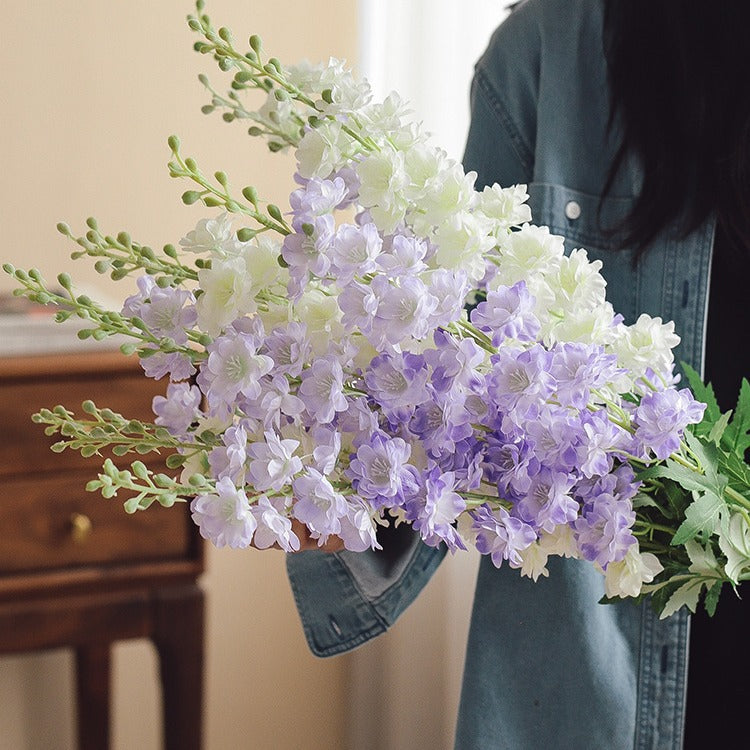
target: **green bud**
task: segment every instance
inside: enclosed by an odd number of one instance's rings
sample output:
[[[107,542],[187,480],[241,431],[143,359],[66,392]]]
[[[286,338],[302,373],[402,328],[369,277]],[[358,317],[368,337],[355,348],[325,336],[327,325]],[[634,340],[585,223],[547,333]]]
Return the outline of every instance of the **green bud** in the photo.
[[[166,244],[163,248],[163,253],[167,256],[171,258],[176,259],[178,255],[177,251],[174,245],[170,244]]]
[[[127,232],[120,232],[117,236],[117,241],[122,245],[126,247],[131,247],[131,238]]]
[[[247,186],[242,189],[242,195],[249,201],[254,205],[257,205],[258,199],[258,195],[257,191],[254,186]]]
[[[206,485],[206,479],[203,475],[199,474],[193,474],[188,478],[188,482],[191,486],[196,487],[201,487]]]
[[[230,123],[234,121],[236,119],[234,114],[230,112],[226,112],[222,114],[222,118],[224,122]]]
[[[130,498],[122,505],[126,513],[133,514],[140,509],[140,498],[136,496],[136,497]]]
[[[98,229],[98,225],[96,219],[92,217],[88,217],[86,221],[87,226],[91,229],[95,231],[99,230]]]
[[[235,201],[229,198],[225,204],[226,210],[231,213],[237,213],[241,211],[241,206]]]
[[[16,276],[17,271],[13,265],[9,263],[4,263],[2,267],[4,272],[12,276]]]
[[[257,35],[252,35],[249,39],[249,44],[252,50],[259,56],[262,48],[262,42],[261,38]]]
[[[128,276],[128,271],[124,269],[119,269],[111,271],[110,278],[115,281],[121,280]]]
[[[137,345],[133,343],[125,343],[120,346],[120,351],[123,355],[127,356],[131,356],[135,353],[137,349]]]
[[[83,306],[88,306],[92,305],[92,300],[86,295],[79,295],[76,299],[77,303]]]
[[[28,273],[29,278],[34,281],[38,283],[43,283],[43,278],[40,271],[36,268],[31,268]]]
[[[189,157],[185,160],[185,165],[188,170],[192,172],[196,172],[197,170],[197,164],[196,162],[193,158]]]
[[[204,86],[208,86],[209,82],[208,77],[204,74],[202,73],[198,75],[198,79],[200,83]]]
[[[60,221],[56,226],[58,232],[70,238],[72,235],[70,228],[66,223]]]
[[[256,137],[262,135],[263,132],[259,127],[255,126],[251,126],[248,130],[248,135]]]
[[[232,35],[230,30],[225,27],[220,27],[218,31],[219,37],[224,41],[231,44],[232,39]]]
[[[191,190],[183,193],[182,198],[183,203],[187,205],[191,205],[195,203],[201,199],[202,193],[198,191]]]
[[[218,61],[218,65],[220,69],[224,72],[228,72],[232,67],[232,61],[227,58],[221,57]]]
[[[166,464],[168,468],[172,469],[176,469],[182,467],[186,458],[178,454],[170,454],[166,460]]]
[[[180,147],[180,139],[175,135],[170,135],[167,141],[169,147],[173,152],[177,152]]]
[[[93,333],[92,329],[82,329],[77,332],[77,337],[81,340],[85,340],[91,337],[92,333]]]
[[[142,246],[139,251],[141,256],[146,259],[151,261],[155,260],[155,254],[152,248],[146,246]]]
[[[251,72],[243,70],[236,73],[233,79],[242,84],[252,81],[253,75]]]
[[[205,7],[205,0],[196,0],[196,9],[198,13],[202,13]]]
[[[312,127],[317,127],[319,126],[321,121],[320,118],[315,115],[311,115],[308,119],[308,124]]]
[[[212,339],[210,335],[206,334],[201,334],[198,340],[198,343],[204,347],[209,345],[212,343]]]
[[[273,141],[269,141],[268,146],[269,150],[273,153],[277,153],[284,149],[284,144]]]
[[[240,242],[248,242],[256,236],[256,232],[254,230],[247,228],[242,228],[237,231],[237,237]]]
[[[286,101],[290,98],[288,94],[285,89],[276,89],[274,92],[274,96],[276,100],[281,102]]]
[[[274,204],[269,204],[267,207],[267,211],[269,215],[272,218],[278,221],[283,221],[283,217],[280,208]]]
[[[210,115],[211,114],[215,111],[215,107],[211,105],[205,105],[201,107],[201,112],[206,115]]]
[[[325,89],[321,94],[323,101],[329,104],[333,103],[333,100],[332,93],[331,89]]]
[[[101,259],[95,262],[94,267],[97,272],[101,274],[107,273],[111,267],[111,261],[103,259]]]
[[[144,463],[140,461],[136,461],[131,464],[131,468],[136,477],[143,480],[147,479],[149,475],[149,472]]]
[[[252,63],[257,63],[258,59],[257,55],[253,52],[252,51],[248,51],[244,56],[246,60],[247,60]]]
[[[209,195],[203,198],[203,204],[208,207],[218,207],[223,205],[223,202],[214,196]]]
[[[57,277],[58,282],[62,288],[68,291],[72,288],[72,280],[69,274],[65,273],[60,273]]]
[[[195,18],[189,17],[188,21],[188,25],[191,30],[196,31],[201,31],[201,25],[199,21]]]

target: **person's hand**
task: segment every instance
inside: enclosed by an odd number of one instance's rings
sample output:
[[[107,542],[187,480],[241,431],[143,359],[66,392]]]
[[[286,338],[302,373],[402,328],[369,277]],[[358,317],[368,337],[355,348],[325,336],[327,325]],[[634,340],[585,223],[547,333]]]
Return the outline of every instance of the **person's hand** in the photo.
[[[311,550],[320,550],[326,552],[336,552],[344,549],[344,542],[340,537],[333,535],[329,536],[326,542],[321,546],[318,545],[318,540],[311,538],[308,528],[302,523],[296,519],[292,519],[292,531],[296,534],[300,541],[300,551]]]

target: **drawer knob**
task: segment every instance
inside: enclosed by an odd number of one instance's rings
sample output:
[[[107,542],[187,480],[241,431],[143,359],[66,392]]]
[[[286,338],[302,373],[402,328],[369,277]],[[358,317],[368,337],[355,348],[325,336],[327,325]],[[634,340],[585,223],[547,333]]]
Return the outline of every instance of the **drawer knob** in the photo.
[[[90,536],[92,529],[92,523],[90,519],[87,515],[79,513],[73,513],[70,518],[70,534],[73,541],[80,544],[85,542]]]

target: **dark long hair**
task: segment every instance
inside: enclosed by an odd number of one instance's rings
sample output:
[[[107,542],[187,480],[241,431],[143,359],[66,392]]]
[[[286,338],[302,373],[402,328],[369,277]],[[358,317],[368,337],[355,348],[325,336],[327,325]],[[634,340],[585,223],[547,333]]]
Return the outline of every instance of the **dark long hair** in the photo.
[[[604,41],[611,97],[611,126],[618,118],[623,137],[607,182],[605,194],[611,189],[614,178],[628,152],[635,152],[643,168],[643,187],[624,223],[624,244],[642,251],[661,230],[672,227],[681,237],[698,227],[714,212],[719,226],[732,245],[750,250],[750,38],[750,0],[718,0],[712,3],[695,0],[605,0]]]

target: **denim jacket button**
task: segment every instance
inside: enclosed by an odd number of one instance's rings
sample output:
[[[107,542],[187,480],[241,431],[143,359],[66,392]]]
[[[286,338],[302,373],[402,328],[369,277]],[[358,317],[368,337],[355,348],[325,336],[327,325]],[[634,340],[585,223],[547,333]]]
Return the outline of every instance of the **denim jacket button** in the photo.
[[[579,218],[581,214],[581,208],[579,203],[572,200],[567,202],[564,209],[565,215],[569,220],[575,220]]]

